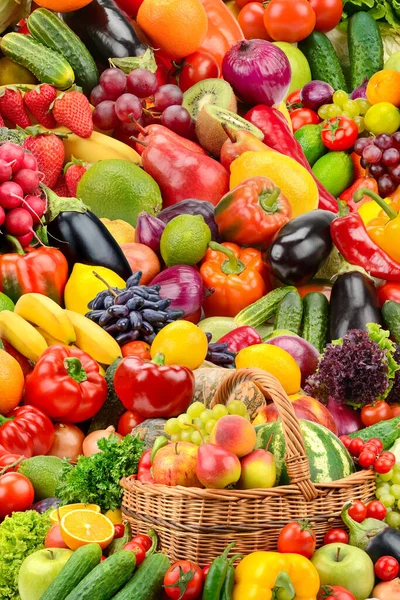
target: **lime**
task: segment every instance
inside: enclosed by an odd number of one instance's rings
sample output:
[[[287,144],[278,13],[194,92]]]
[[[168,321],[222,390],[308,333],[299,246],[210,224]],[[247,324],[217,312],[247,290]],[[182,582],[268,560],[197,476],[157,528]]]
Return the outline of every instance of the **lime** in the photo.
[[[107,285],[101,280],[96,277],[94,273],[98,275],[112,287],[124,289],[126,284],[122,278],[110,269],[103,267],[93,266],[76,263],[66,285],[64,293],[64,300],[66,309],[72,311],[85,315],[89,310],[88,303],[93,300],[99,292],[107,289]]]
[[[294,135],[300,144],[307,159],[311,167],[312,165],[328,151],[322,142],[321,133],[321,125],[310,124],[302,127],[295,132]]]
[[[311,71],[307,60],[304,54],[294,45],[286,42],[273,42],[273,44],[279,47],[286,55],[290,63],[292,75],[288,95],[293,91],[301,88],[312,80]]]
[[[13,313],[15,305],[13,301],[5,294],[1,292],[0,293],[0,311],[7,310],[12,311]]]
[[[397,51],[389,57],[384,66],[384,70],[393,70],[400,71],[400,51]]]
[[[382,133],[393,134],[400,128],[400,112],[394,105],[388,102],[380,102],[370,107],[365,115],[364,122],[366,130],[371,133],[378,135]]]
[[[140,212],[147,212],[154,215],[161,210],[162,200],[159,187],[153,178],[138,166],[125,160],[111,159],[97,162],[88,169],[78,184],[77,195],[99,217],[108,218],[112,220],[124,220],[135,227]]]
[[[333,196],[337,197],[352,184],[354,177],[354,167],[353,162],[350,156],[344,152],[330,152],[319,159],[314,165],[312,169],[315,176]]]
[[[34,487],[35,495],[35,502],[47,498],[55,497],[55,491],[59,484],[61,476],[65,463],[60,458],[52,456],[36,456],[23,461],[20,465],[18,471],[29,479]]]
[[[160,247],[162,258],[168,267],[179,264],[195,265],[204,257],[211,239],[211,231],[201,215],[192,216],[184,214],[173,218],[166,226],[161,238]]]

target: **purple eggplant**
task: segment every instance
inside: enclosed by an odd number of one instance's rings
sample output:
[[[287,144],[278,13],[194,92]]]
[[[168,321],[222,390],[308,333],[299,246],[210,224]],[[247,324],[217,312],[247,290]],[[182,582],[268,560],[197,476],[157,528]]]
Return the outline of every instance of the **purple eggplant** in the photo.
[[[214,207],[210,202],[194,199],[186,199],[162,210],[157,216],[157,218],[162,220],[166,224],[175,217],[183,214],[200,215],[203,217],[205,222],[209,227],[211,231],[212,240],[219,242],[220,238],[217,225],[214,218]]]
[[[59,506],[60,502],[61,501],[54,497],[51,497],[37,502],[29,507],[29,510],[33,510],[41,514],[45,512],[51,508],[56,508]]]

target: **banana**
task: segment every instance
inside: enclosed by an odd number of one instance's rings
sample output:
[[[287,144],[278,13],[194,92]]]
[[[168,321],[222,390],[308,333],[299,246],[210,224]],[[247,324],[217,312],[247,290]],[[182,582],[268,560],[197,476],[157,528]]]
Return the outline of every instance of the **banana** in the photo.
[[[34,326],[29,323],[21,316],[14,312],[6,310],[0,312],[0,338],[4,338],[8,343],[24,356],[30,360],[36,362],[48,346],[43,336],[36,330]]]
[[[17,302],[14,311],[27,321],[39,327],[46,332],[52,337],[68,345],[76,341],[76,337],[73,325],[61,307],[54,301],[46,296],[36,293],[28,293],[21,296]]]
[[[73,156],[89,163],[95,163],[101,160],[114,159],[125,160],[141,166],[141,158],[139,154],[128,145],[104,134],[94,131],[91,137],[87,139],[81,138],[73,134],[63,139],[66,159],[68,162]]]
[[[103,329],[99,325],[82,315],[72,311],[64,310],[70,320],[75,330],[76,338],[76,345],[80,349],[89,354],[96,361],[104,365],[109,365],[122,356],[120,348],[117,342]]]

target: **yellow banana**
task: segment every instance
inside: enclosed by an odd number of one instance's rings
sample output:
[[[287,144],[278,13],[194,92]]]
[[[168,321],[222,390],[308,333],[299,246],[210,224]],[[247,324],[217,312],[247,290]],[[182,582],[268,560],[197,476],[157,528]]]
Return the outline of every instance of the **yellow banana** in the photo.
[[[63,139],[66,159],[68,162],[72,156],[89,163],[95,163],[101,160],[114,159],[125,160],[136,164],[141,165],[141,158],[139,154],[129,146],[120,141],[98,132],[94,131],[89,139],[80,138],[74,134],[69,135],[68,138]]]
[[[88,354],[99,363],[106,365],[112,364],[116,359],[121,357],[121,351],[117,342],[103,329],[99,325],[82,315],[72,311],[64,310],[70,320],[75,330],[76,338],[76,346]]]
[[[36,330],[34,326],[29,323],[21,316],[14,312],[5,310],[0,312],[0,338],[4,339],[19,352],[28,359],[36,362],[48,346],[43,336]]]
[[[76,337],[73,325],[61,307],[54,301],[46,296],[36,293],[29,293],[21,296],[15,306],[15,312],[29,322],[39,327],[46,332],[52,337],[68,345],[76,341]]]

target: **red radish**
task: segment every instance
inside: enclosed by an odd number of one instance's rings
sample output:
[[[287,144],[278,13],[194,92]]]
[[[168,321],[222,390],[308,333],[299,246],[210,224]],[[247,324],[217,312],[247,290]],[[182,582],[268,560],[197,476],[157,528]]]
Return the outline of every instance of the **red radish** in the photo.
[[[34,236],[33,232],[30,232],[23,236],[16,236],[17,241],[21,244],[22,248],[26,248],[31,242]]]
[[[24,149],[16,144],[9,142],[7,142],[0,146],[0,158],[4,160],[9,163],[12,163],[12,169],[13,173],[21,169],[23,164],[25,154]]]
[[[24,169],[30,169],[37,172],[38,166],[37,160],[34,155],[28,152],[24,152],[24,158],[23,163],[21,168]]]
[[[38,225],[40,223],[43,216],[46,210],[46,201],[38,196],[31,195],[27,195],[24,200],[24,205],[26,209],[32,216],[34,225]]]
[[[5,226],[9,234],[16,236],[24,236],[33,231],[32,229],[33,225],[33,220],[31,214],[24,208],[16,208],[9,211],[6,215]]]
[[[6,182],[10,180],[12,176],[12,165],[4,160],[0,158],[0,183]]]
[[[5,213],[4,209],[0,206],[0,227],[2,226],[5,220]]]
[[[0,188],[0,205],[5,209],[14,209],[18,207],[22,204],[24,195],[23,191],[20,185],[12,181],[1,183]]]
[[[22,189],[24,194],[32,194],[38,189],[40,182],[40,176],[38,171],[34,171],[30,169],[21,169],[13,175],[13,181],[19,185]]]

